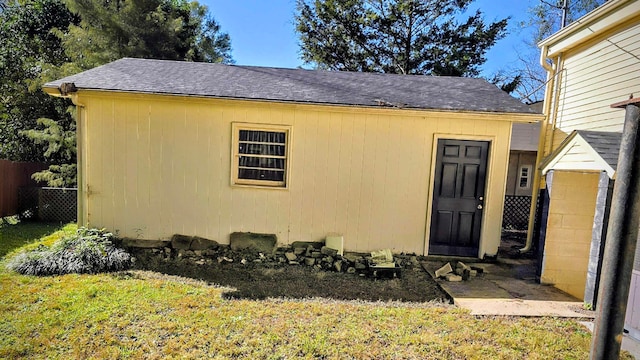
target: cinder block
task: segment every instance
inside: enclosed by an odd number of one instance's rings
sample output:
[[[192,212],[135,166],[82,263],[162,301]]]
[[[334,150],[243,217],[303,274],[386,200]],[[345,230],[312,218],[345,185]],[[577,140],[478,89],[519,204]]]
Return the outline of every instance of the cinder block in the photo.
[[[343,235],[337,234],[328,234],[325,240],[325,246],[329,248],[337,250],[338,253],[341,257],[344,253],[344,240]]]
[[[592,230],[594,218],[593,213],[591,216],[587,215],[571,214],[566,214],[562,216],[562,228],[585,230],[586,229],[590,231]]]
[[[548,217],[547,224],[547,228],[562,228],[563,214],[549,214]]]

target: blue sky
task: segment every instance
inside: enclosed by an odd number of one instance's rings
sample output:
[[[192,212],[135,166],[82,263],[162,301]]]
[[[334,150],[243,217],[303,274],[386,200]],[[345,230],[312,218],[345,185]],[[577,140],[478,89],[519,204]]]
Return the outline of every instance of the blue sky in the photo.
[[[294,30],[294,22],[295,0],[202,0],[225,32],[229,33],[232,41],[233,57],[238,65],[249,65],[294,68],[303,65],[298,54],[297,36]],[[523,39],[529,34],[528,29],[522,29],[518,24],[528,18],[527,9],[540,1],[538,0],[476,0],[470,9],[480,8],[488,22],[510,16],[509,35],[494,46],[487,55],[488,60],[483,69],[483,74],[489,76],[498,70],[517,66],[517,50],[524,51]]]

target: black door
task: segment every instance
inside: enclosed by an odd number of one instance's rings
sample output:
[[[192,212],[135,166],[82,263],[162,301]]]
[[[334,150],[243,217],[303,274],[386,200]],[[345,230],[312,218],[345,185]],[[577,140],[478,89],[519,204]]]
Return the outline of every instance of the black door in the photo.
[[[432,206],[431,226],[429,246],[429,254],[436,255],[478,256],[484,200],[487,161],[489,142],[445,139],[439,139],[437,148],[436,165],[434,184],[434,192]]]

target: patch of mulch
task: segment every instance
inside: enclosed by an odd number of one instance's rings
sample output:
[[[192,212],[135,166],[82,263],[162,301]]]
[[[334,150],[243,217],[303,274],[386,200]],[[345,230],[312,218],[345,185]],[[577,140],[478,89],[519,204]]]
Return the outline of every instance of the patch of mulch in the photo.
[[[312,298],[325,298],[341,300],[390,301],[417,302],[440,301],[449,302],[447,296],[421,266],[410,266],[403,269],[400,278],[379,279],[342,272],[328,271],[305,265],[269,264],[230,262],[199,264],[190,259],[180,258],[169,259],[154,255],[137,253],[136,269],[146,270],[196,279],[237,290],[224,293],[224,297],[231,299],[250,299],[285,298],[303,299]]]

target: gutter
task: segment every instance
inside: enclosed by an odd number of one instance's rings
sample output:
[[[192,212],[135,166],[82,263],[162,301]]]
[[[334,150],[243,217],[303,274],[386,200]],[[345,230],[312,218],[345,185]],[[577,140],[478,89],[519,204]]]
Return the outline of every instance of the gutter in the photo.
[[[543,113],[545,118],[541,123],[538,146],[534,174],[534,180],[532,188],[532,193],[526,242],[524,248],[520,249],[520,253],[525,253],[531,250],[533,242],[533,234],[539,193],[539,189],[541,181],[541,171],[539,167],[542,162],[544,155],[544,150],[546,146],[546,135],[548,128],[551,111],[551,99],[554,92],[556,79],[556,71],[559,61],[556,61],[556,68],[551,64],[547,63],[549,49],[547,45],[543,45],[541,49],[540,64],[547,72],[547,83],[545,91],[545,95],[543,105]]]

